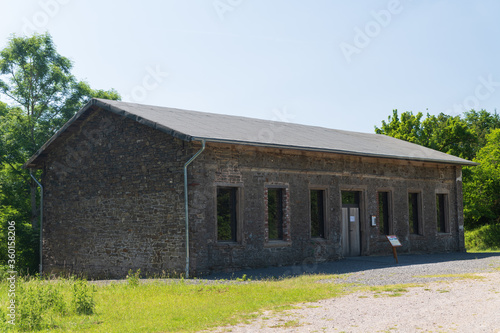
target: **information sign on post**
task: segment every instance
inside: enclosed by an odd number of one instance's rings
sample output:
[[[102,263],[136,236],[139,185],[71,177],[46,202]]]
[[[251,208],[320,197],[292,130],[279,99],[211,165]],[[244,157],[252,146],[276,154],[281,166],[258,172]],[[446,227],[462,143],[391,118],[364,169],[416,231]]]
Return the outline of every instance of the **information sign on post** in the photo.
[[[386,236],[391,245],[393,251],[393,255],[396,260],[396,263],[398,263],[397,251],[396,250],[397,247],[401,247],[402,245],[397,236],[395,235],[388,235]]]

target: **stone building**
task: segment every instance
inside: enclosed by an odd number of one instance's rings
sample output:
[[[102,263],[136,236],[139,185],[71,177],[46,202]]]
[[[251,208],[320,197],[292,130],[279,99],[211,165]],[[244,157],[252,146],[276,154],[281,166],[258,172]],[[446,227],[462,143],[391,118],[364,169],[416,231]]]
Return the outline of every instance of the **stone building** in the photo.
[[[466,160],[383,135],[350,132],[310,126],[97,99],[93,99],[66,124],[25,164],[26,168],[41,169],[44,196],[43,215],[43,271],[84,273],[91,277],[124,277],[129,269],[139,269],[146,273],[178,272],[199,275],[212,271],[334,260],[347,256],[392,254],[385,235],[396,234],[403,245],[398,252],[429,252],[464,251],[464,243],[461,166],[475,164]]]

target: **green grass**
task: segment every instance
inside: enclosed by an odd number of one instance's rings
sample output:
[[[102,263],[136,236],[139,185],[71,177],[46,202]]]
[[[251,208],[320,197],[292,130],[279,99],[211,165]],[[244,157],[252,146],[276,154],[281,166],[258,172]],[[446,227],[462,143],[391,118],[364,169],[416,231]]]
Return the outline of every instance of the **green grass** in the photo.
[[[468,252],[495,252],[500,251],[500,224],[496,224],[494,225],[485,225],[479,228],[472,230],[465,230],[465,245]]]
[[[21,313],[27,317],[17,318],[17,327],[13,327],[2,320],[0,330],[9,332],[42,330],[54,332],[190,332],[247,322],[262,314],[265,310],[280,311],[294,308],[300,303],[335,297],[354,291],[366,291],[373,292],[373,297],[395,297],[403,295],[412,287],[422,287],[422,284],[405,284],[373,287],[343,283],[342,276],[332,275],[307,275],[293,278],[258,281],[239,280],[206,282],[194,280],[138,280],[133,272],[126,281],[104,285],[99,283],[91,284],[76,279],[42,280],[32,279],[27,281],[21,280],[17,282],[16,292],[25,306],[23,312],[19,307],[17,314]],[[8,286],[4,279],[0,284],[0,317],[5,318],[8,301]],[[441,277],[463,279],[467,278],[474,279],[481,278],[473,274],[424,275],[429,278]],[[299,327],[299,322],[291,321],[282,323],[283,327]],[[26,312],[26,309],[34,309],[38,311]]]
[[[405,293],[408,292],[408,288],[413,287],[420,287],[423,285],[417,284],[399,284],[395,285],[379,286],[360,287],[360,290],[365,290],[369,291],[374,292],[374,297],[382,297],[380,296],[389,297],[396,297],[401,296]]]
[[[466,274],[446,274],[428,275],[424,275],[416,276],[414,277],[421,278],[444,278],[463,279],[475,279],[480,280],[486,278],[484,277],[469,273],[464,273]]]
[[[6,312],[9,300],[9,292],[7,283],[4,282],[0,283],[0,318],[1,316],[0,329],[3,331],[36,331],[44,329],[51,329],[58,328],[61,323],[79,323],[78,327],[85,327],[94,321],[94,307],[95,294],[94,287],[88,284],[87,281],[71,279],[63,279],[55,281],[32,279],[19,279],[16,283],[15,293],[16,317],[14,326],[5,321],[9,319]]]
[[[192,284],[181,280],[165,282],[160,280],[145,284],[131,285],[126,283],[97,286],[95,294],[95,311],[94,315],[77,314],[71,307],[73,282],[68,280],[52,281],[30,281],[29,284],[40,289],[49,283],[58,289],[67,310],[64,314],[58,314],[56,310],[42,311],[43,327],[52,331],[77,332],[166,332],[195,331],[218,326],[233,324],[257,317],[265,310],[279,311],[291,308],[293,304],[340,296],[353,287],[345,284],[327,283],[317,283],[326,278],[335,280],[335,276],[315,275],[287,279],[240,283],[218,282],[214,284]],[[6,309],[7,301],[7,284],[0,283],[0,300]]]

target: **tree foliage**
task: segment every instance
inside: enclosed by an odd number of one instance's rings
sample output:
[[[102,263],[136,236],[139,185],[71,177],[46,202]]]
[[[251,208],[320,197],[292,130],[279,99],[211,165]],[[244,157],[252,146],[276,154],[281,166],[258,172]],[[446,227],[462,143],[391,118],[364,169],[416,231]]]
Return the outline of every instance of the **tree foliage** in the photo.
[[[471,228],[490,223],[499,222],[500,210],[499,189],[500,175],[498,171],[498,162],[500,158],[499,150],[500,144],[498,130],[500,126],[500,117],[496,112],[492,114],[484,110],[478,111],[472,110],[465,112],[463,116],[452,116],[441,113],[437,116],[427,114],[424,119],[422,113],[404,112],[399,115],[397,110],[393,110],[393,115],[389,116],[387,121],[382,121],[381,127],[375,127],[376,133],[390,136],[480,163],[479,167],[463,167],[464,198],[464,211],[466,228]]]
[[[86,82],[80,82],[71,74],[72,64],[69,59],[60,55],[56,50],[50,34],[38,35],[36,34],[30,37],[11,37],[7,47],[0,52],[0,92],[11,99],[17,113],[10,112],[10,117],[5,121],[10,121],[11,131],[15,133],[16,139],[20,140],[18,153],[25,157],[32,154],[83,105],[92,97],[98,97],[118,100],[119,96],[116,91],[92,90]]]
[[[22,165],[32,155],[67,121],[86,103],[93,97],[112,99],[120,99],[119,94],[113,90],[93,90],[85,81],[78,81],[71,73],[73,62],[58,53],[49,34],[35,35],[26,37],[11,36],[7,45],[0,53],[0,233],[0,249],[5,243],[7,221],[15,221],[19,270],[24,271],[29,268],[32,272],[36,271],[38,242],[37,218],[38,208],[34,206],[36,193],[36,187],[27,170],[22,170]],[[0,263],[4,263],[5,259],[2,255],[8,252],[0,250]]]
[[[500,223],[500,129],[495,129],[485,136],[486,140],[484,147],[480,149],[474,161],[481,163],[472,169],[468,180],[464,185],[464,213],[467,217],[470,226],[476,227],[482,225]]]

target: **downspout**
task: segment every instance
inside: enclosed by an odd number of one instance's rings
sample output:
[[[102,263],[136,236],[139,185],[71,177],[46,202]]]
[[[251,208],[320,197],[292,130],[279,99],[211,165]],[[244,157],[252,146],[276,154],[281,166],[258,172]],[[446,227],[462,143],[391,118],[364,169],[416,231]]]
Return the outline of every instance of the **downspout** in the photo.
[[[32,173],[32,169],[30,169],[30,175],[31,177],[36,183],[40,188],[40,223],[39,227],[40,231],[39,240],[40,244],[39,245],[40,262],[39,267],[39,273],[41,277],[43,272],[42,259],[42,254],[43,236],[42,232],[43,228],[43,187],[41,183],[35,178]]]
[[[463,240],[464,230],[464,226],[463,203],[463,193],[462,166],[455,166],[456,184],[456,192],[455,190],[456,196],[456,204],[457,224],[458,252],[466,252],[465,245]],[[450,226],[451,229],[451,223]]]
[[[201,149],[184,164],[184,188],[185,210],[185,219],[186,241],[186,272],[185,274],[186,278],[189,278],[190,251],[189,250],[189,217],[188,212],[189,214],[188,201],[188,190],[187,169],[188,165],[192,162],[204,151],[205,147],[205,140],[201,140],[202,145]]]

